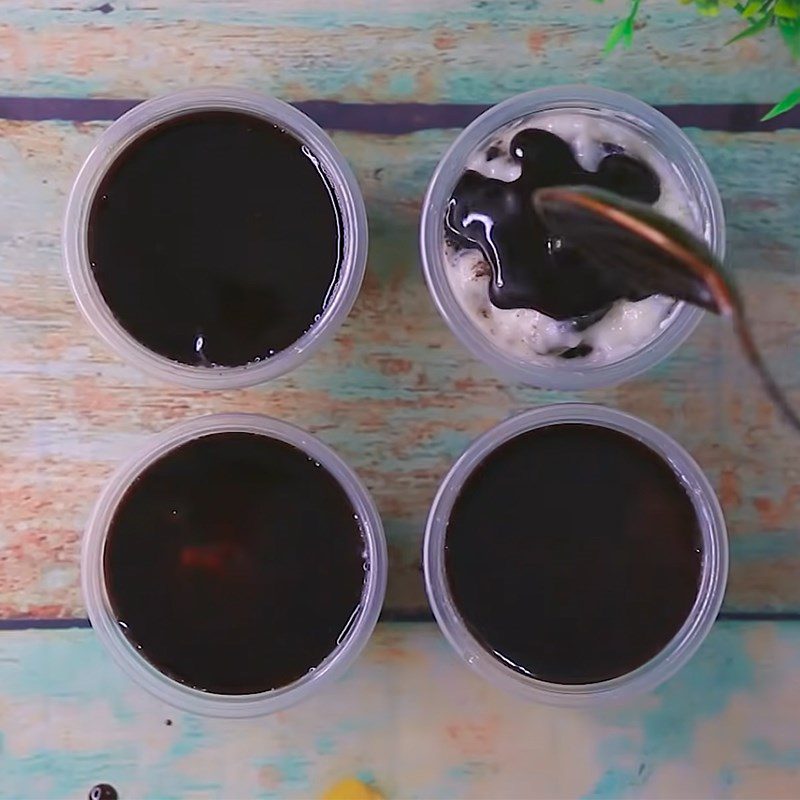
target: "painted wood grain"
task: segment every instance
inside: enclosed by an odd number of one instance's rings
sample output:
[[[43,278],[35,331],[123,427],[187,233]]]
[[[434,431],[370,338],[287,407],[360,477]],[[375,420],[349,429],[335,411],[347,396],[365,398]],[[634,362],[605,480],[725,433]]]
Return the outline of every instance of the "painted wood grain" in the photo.
[[[116,784],[123,798],[316,797],[324,786],[348,774],[375,781],[389,798],[662,797],[794,798],[800,795],[800,622],[718,623],[696,659],[664,688],[628,707],[593,713],[567,712],[522,704],[486,686],[456,660],[433,625],[380,625],[363,657],[341,682],[306,704],[266,719],[241,723],[199,719],[172,711],[130,684],[103,653],[90,629],[0,631],[0,798],[83,797],[98,780]],[[103,124],[0,123],[0,618],[81,616],[77,561],[80,532],[96,494],[115,464],[171,422],[209,411],[242,410],[274,414],[312,429],[356,467],[375,494],[386,522],[392,561],[388,606],[399,614],[426,609],[417,562],[423,517],[440,478],[469,440],[515,410],[570,396],[504,385],[463,351],[436,316],[416,265],[416,216],[423,185],[454,132],[432,131],[393,138],[339,133],[336,141],[356,168],[370,211],[372,238],[368,278],[356,308],[335,342],[299,371],[264,387],[213,395],[174,389],[145,378],[109,354],[78,316],[61,271],[58,239],[61,213],[72,176]],[[0,95],[131,98],[209,82],[245,85],[295,100],[324,99],[352,102],[488,103],[536,86],[579,79],[629,91],[655,103],[768,102],[796,84],[798,74],[772,36],[721,49],[736,23],[701,19],[672,0],[649,0],[635,50],[600,58],[601,41],[625,2],[595,5],[586,0],[301,0],[1,0],[0,5]],[[708,319],[686,347],[640,381],[583,397],[622,407],[657,423],[689,447],[707,469],[725,505],[732,532],[733,563],[727,610],[746,613],[800,612],[800,461],[795,444],[760,395],[721,324]],[[718,177],[729,215],[731,260],[759,317],[758,334],[786,384],[800,403],[798,233],[800,133],[772,134],[691,133]]]
[[[606,32],[626,7],[622,1],[601,6],[585,0],[542,2],[535,0],[325,0],[272,0],[260,3],[249,0],[66,0],[4,0],[0,9],[0,94],[145,97],[171,89],[210,83],[232,83],[269,91],[291,100],[318,98],[364,101],[411,100],[426,102],[495,102],[517,92],[554,83],[587,81],[632,92],[652,102],[765,102],[782,96],[797,83],[797,73],[777,36],[749,39],[727,49],[722,44],[738,30],[735,15],[708,20],[670,0],[647,0],[635,49],[603,59],[601,52]]]
[[[380,625],[362,657],[340,682],[300,706],[254,721],[209,720],[180,713],[150,698],[128,681],[101,650],[92,630],[4,632],[0,637],[0,725],[3,757],[0,796],[11,799],[83,797],[98,780],[114,784],[123,800],[151,798],[315,798],[332,782],[351,774],[373,782],[391,799],[585,798],[622,800],[626,798],[796,798],[800,792],[800,623],[777,624],[719,623],[695,658],[682,672],[653,694],[622,707],[592,712],[559,710],[523,702],[488,686],[457,660],[433,625]]]
[[[416,230],[419,201],[430,172],[454,132],[428,131],[398,138],[337,133],[336,141],[355,167],[369,207],[372,239],[368,277],[356,308],[335,341],[298,371],[270,384],[240,392],[204,393],[169,387],[145,377],[108,352],[78,315],[62,273],[59,251],[59,223],[71,178],[103,124],[0,122],[0,456],[4,478],[0,485],[0,617],[83,615],[78,585],[79,535],[99,489],[115,465],[143,444],[145,435],[202,412],[239,410],[272,414],[314,430],[353,465],[375,494],[387,528],[392,563],[387,607],[403,614],[427,609],[418,567],[424,516],[440,478],[470,440],[512,412],[554,400],[577,397],[504,384],[462,350],[433,310],[417,264]],[[725,506],[732,536],[733,564],[726,608],[733,611],[796,610],[800,608],[800,455],[795,443],[762,395],[721,322],[709,319],[677,354],[643,378],[617,388],[585,393],[582,398],[618,406],[660,425],[691,450],[707,470]],[[758,333],[773,364],[800,404],[798,247],[800,238],[795,222],[800,192],[794,177],[800,170],[800,132],[737,135],[693,131],[692,135],[716,173],[729,213],[731,258],[758,319]]]

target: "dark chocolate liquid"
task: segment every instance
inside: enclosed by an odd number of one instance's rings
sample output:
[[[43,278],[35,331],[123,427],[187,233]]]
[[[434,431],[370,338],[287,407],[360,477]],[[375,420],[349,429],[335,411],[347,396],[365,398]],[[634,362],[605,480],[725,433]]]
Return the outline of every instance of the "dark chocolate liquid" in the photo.
[[[113,315],[134,338],[154,352],[183,364],[238,366],[265,359],[290,346],[310,328],[324,309],[337,280],[342,253],[342,223],[332,187],[314,155],[298,139],[265,120],[240,112],[204,111],[190,113],[158,125],[129,144],[109,169],[95,195],[88,225],[88,253],[96,282]]]
[[[584,327],[598,320],[616,299],[637,300],[647,296],[616,277],[602,274],[566,241],[550,235],[534,210],[532,196],[535,189],[558,185],[579,185],[599,187],[640,202],[655,203],[660,195],[660,180],[648,165],[627,155],[617,146],[609,145],[595,172],[582,169],[569,145],[557,135],[539,129],[526,129],[515,135],[510,144],[510,157],[520,163],[521,175],[517,180],[510,182],[489,178],[471,169],[460,178],[450,201],[446,223],[447,236],[458,246],[479,248],[491,267],[490,300],[496,307],[505,309],[532,308],[557,320],[574,319]]]
[[[221,694],[250,694],[285,686],[318,666],[335,648],[358,613],[366,573],[365,542],[351,502],[335,478],[296,447],[265,436],[248,433],[218,433],[196,439],[173,450],[145,470],[130,487],[117,508],[110,527],[104,554],[105,577],[112,606],[124,633],[148,661],[169,676],[194,688]]]
[[[691,498],[669,465],[651,449],[625,434],[589,424],[557,424],[518,435],[490,454],[467,480],[454,504],[446,534],[445,569],[454,603],[473,635],[503,663],[526,675],[558,684],[594,683],[620,676],[640,667],[663,649],[684,623],[696,599],[702,569],[701,532]]]

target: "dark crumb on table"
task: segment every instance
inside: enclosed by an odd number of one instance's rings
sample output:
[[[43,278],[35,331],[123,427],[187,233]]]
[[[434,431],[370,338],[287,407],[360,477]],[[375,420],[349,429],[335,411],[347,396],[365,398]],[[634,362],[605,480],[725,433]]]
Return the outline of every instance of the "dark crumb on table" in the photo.
[[[88,800],[118,800],[119,796],[116,790],[112,785],[105,783],[99,783],[91,788],[88,796]]]
[[[171,719],[166,719],[165,721],[165,725],[167,726],[171,726],[173,723]]]

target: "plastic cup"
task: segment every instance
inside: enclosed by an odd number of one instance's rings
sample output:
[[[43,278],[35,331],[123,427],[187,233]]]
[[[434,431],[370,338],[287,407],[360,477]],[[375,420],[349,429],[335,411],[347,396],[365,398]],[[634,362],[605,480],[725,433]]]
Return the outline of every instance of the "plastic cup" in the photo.
[[[62,237],[63,256],[69,281],[79,308],[100,337],[121,357],[146,372],[165,381],[193,388],[228,389],[254,385],[282,375],[300,365],[333,336],[348,314],[357,296],[364,276],[367,253],[368,228],[363,198],[352,170],[327,134],[306,115],[280,100],[249,90],[211,87],[183,91],[146,101],[123,115],[102,134],[78,173],[68,199]],[[266,119],[290,133],[307,146],[319,161],[334,189],[343,224],[343,256],[338,281],[320,318],[291,346],[260,362],[234,367],[204,367],[177,363],[148,349],[129,334],[109,309],[94,279],[88,257],[87,229],[93,198],[106,172],[129,144],[147,130],[170,119],[202,110],[226,110],[243,112]]]
[[[428,598],[439,626],[456,653],[476,672],[492,684],[526,698],[560,706],[588,707],[623,701],[654,688],[673,675],[691,658],[707,635],[722,603],[728,573],[728,546],[725,522],[720,505],[711,485],[695,460],[676,442],[657,428],[629,414],[590,404],[567,403],[547,406],[522,413],[499,424],[473,442],[455,463],[439,487],[427,519],[423,548],[424,575]],[[444,547],[449,515],[465,481],[493,450],[515,436],[536,428],[562,423],[582,423],[605,427],[628,435],[644,443],[668,463],[685,486],[694,506],[702,533],[703,559],[700,583],[694,604],[682,627],[660,653],[634,671],[607,681],[580,685],[557,684],[527,677],[505,665],[484,648],[470,632],[451,597],[445,572]]]
[[[272,713],[304,699],[341,676],[357,657],[367,642],[377,621],[384,598],[387,576],[387,552],[380,516],[367,490],[353,471],[334,451],[302,429],[265,416],[245,414],[215,414],[178,424],[155,436],[146,446],[120,466],[104,488],[89,519],[82,545],[82,587],[89,618],[102,644],[128,676],[157,698],[186,711],[211,716],[237,718],[251,717]],[[267,692],[245,695],[214,694],[189,687],[165,675],[149,662],[123,634],[112,609],[104,574],[104,551],[107,534],[117,506],[132,483],[149,466],[177,447],[205,435],[232,431],[255,433],[292,444],[320,463],[340,484],[348,496],[362,526],[368,562],[360,610],[341,642],[316,669],[290,684]]]
[[[543,111],[587,111],[631,125],[641,137],[670,160],[680,175],[699,212],[702,234],[711,249],[720,260],[725,256],[725,223],[721,200],[712,176],[700,153],[680,129],[664,115],[645,103],[628,95],[590,86],[566,85],[536,90],[515,96],[489,109],[464,129],[442,158],[433,174],[423,203],[420,232],[421,259],[428,287],[439,312],[458,339],[477,358],[485,362],[501,377],[546,389],[578,390],[610,385],[629,379],[647,370],[671,354],[695,329],[703,315],[702,309],[681,302],[659,332],[641,347],[617,361],[606,363],[581,363],[581,359],[560,360],[556,363],[536,363],[504,351],[479,329],[457,300],[450,285],[444,255],[444,221],[447,204],[471,154],[498,130],[515,121]]]

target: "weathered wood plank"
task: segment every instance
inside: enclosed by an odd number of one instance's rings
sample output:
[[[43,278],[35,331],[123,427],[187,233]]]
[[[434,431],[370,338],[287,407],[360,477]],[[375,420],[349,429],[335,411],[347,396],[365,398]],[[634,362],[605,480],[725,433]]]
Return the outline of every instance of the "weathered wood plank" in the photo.
[[[625,707],[595,712],[576,712],[523,703],[487,685],[459,663],[433,625],[380,625],[361,659],[339,683],[303,704],[273,716],[252,721],[224,721],[198,718],[171,710],[129,683],[101,650],[92,631],[29,631],[0,633],[0,728],[3,732],[3,769],[0,775],[0,796],[8,798],[83,798],[95,782],[113,783],[122,798],[314,798],[339,778],[353,774],[376,783],[389,798],[647,798],[797,798],[800,781],[800,623],[719,623],[692,663],[658,691]]]
[[[435,313],[417,266],[416,223],[419,200],[432,167],[454,133],[433,131],[393,138],[339,133],[335,139],[357,169],[371,215],[372,245],[368,277],[358,304],[336,341],[300,370],[273,383],[242,392],[200,393],[166,386],[144,377],[109,353],[78,316],[61,270],[58,236],[61,212],[72,176],[102,125],[0,123],[0,457],[4,478],[0,486],[0,616],[75,616],[83,613],[78,586],[79,535],[97,492],[116,463],[142,444],[145,434],[199,413],[238,410],[273,414],[314,430],[354,465],[375,494],[385,520],[393,558],[387,607],[403,612],[426,609],[418,567],[419,546],[425,513],[443,473],[472,438],[513,411],[569,396],[504,385],[458,345]],[[583,398],[616,405],[659,424],[696,454],[720,493],[729,519],[734,557],[727,608],[735,610],[799,610],[800,533],[800,456],[794,441],[766,403],[721,323],[708,319],[681,352],[643,378],[618,388],[586,393]],[[774,134],[693,134],[716,173],[730,213],[730,254],[751,299],[766,352],[800,403],[800,373],[796,357],[800,295],[797,256],[800,240],[794,217],[800,196],[794,177],[800,170],[800,132]]]
[[[602,58],[603,37],[625,7],[621,2],[600,7],[586,0],[540,3],[533,0],[443,0],[434,4],[424,0],[316,0],[312,2],[237,0],[129,0],[125,2],[4,0],[0,20],[0,94],[143,97],[190,85],[232,83],[267,90],[291,100],[318,98],[365,101],[408,100],[427,102],[495,102],[517,92],[554,83],[587,81],[632,92],[654,102],[763,102],[776,99],[796,84],[797,74],[776,35],[749,40],[725,49],[722,44],[738,29],[735,16],[707,20],[671,0],[648,0],[634,50]]]

